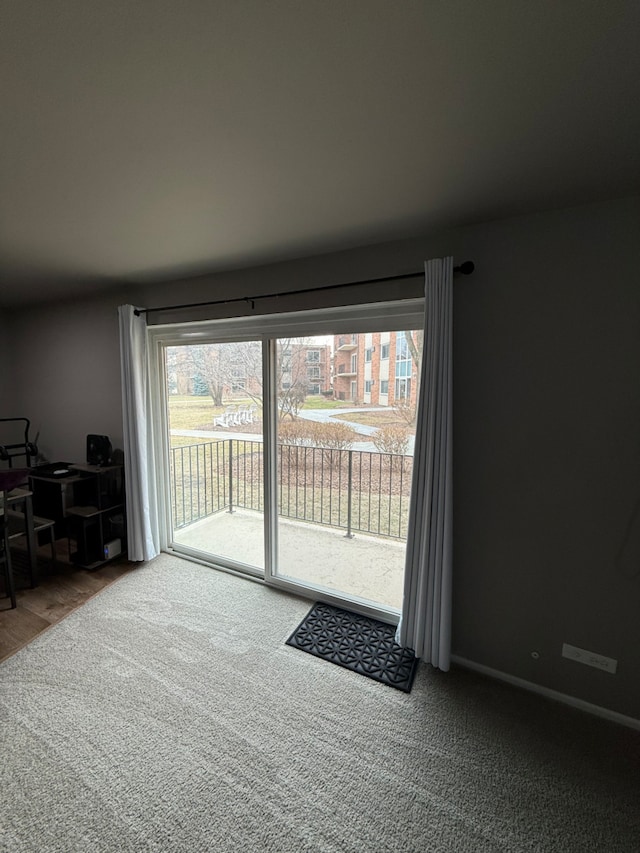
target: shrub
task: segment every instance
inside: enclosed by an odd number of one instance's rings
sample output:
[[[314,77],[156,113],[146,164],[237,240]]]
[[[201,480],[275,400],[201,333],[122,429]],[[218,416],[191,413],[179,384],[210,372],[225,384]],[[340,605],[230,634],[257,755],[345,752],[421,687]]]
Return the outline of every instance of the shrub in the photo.
[[[293,445],[321,449],[326,463],[338,469],[344,460],[341,451],[350,449],[357,437],[357,433],[350,425],[343,423],[323,423],[300,419],[290,422],[280,422],[278,430],[278,439],[284,445]]]
[[[399,425],[387,425],[378,429],[372,438],[372,440],[377,450],[382,453],[405,455],[408,449],[410,433],[407,427]]]
[[[282,444],[293,445],[303,445],[307,443],[307,439],[306,422],[301,420],[286,421],[279,422],[278,429],[278,439]]]
[[[357,432],[349,425],[342,422],[328,423],[310,422],[312,442],[313,446],[320,448],[327,464],[336,469],[341,467],[342,462],[346,460],[346,456],[340,451],[348,451],[352,446],[354,441],[357,437]]]
[[[279,441],[284,444],[315,447],[334,450],[345,450],[350,448],[357,437],[356,431],[346,423],[323,423],[299,419],[294,421],[280,423],[278,430]]]
[[[407,399],[399,399],[394,406],[394,410],[399,419],[409,426],[414,425],[416,414],[416,410]]]
[[[347,424],[342,422],[330,423],[308,422],[310,429],[309,433],[313,440],[313,444],[318,447],[336,450],[346,450],[350,449],[357,437],[357,433],[354,428]]]

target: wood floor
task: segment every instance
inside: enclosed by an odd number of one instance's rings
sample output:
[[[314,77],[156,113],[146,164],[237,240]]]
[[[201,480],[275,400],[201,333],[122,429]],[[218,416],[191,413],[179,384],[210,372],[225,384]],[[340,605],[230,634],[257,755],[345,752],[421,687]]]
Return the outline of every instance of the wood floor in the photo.
[[[51,555],[49,549],[39,549],[38,560],[41,580],[35,589],[29,588],[26,573],[23,568],[25,561],[21,554],[13,554],[17,589],[17,607],[11,610],[9,598],[0,598],[0,662],[13,654],[45,630],[62,619],[102,589],[135,568],[136,564],[125,560],[111,562],[95,571],[89,572],[70,564],[63,547],[58,546],[56,565],[51,566]],[[3,579],[0,579],[0,595],[4,595]]]

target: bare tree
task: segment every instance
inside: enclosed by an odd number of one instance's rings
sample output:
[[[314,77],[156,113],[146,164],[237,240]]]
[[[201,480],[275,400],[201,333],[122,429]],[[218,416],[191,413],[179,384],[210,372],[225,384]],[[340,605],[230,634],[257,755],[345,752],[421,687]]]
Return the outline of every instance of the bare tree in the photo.
[[[178,352],[176,347],[167,347],[165,353],[165,366],[168,394],[179,394],[179,381],[180,377]]]
[[[229,351],[230,378],[229,385],[232,392],[241,393],[253,400],[257,405],[262,406],[263,396],[262,363],[262,343],[258,341],[245,341],[227,344]]]
[[[278,340],[276,371],[276,384],[277,390],[279,419],[282,420],[288,415],[291,419],[295,419],[306,398],[308,392],[309,382],[307,371],[306,355],[308,344],[308,338],[290,338]]]
[[[420,377],[421,369],[421,361],[423,349],[424,335],[424,329],[417,329],[419,330],[407,331],[404,332],[405,338],[415,366],[418,378]]]
[[[262,345],[260,341],[239,341],[214,344],[191,345],[185,348],[187,354],[183,362],[183,372],[187,363],[192,380],[196,375],[206,387],[215,406],[223,406],[225,394],[242,393],[262,407],[263,391],[262,366]],[[308,393],[309,382],[306,358],[309,342],[307,338],[284,338],[277,341],[277,349],[275,386],[278,402],[278,412],[281,420],[288,415],[294,420]]]
[[[191,370],[197,372],[206,386],[215,406],[222,406],[225,391],[231,386],[232,378],[233,352],[228,348],[235,346],[232,344],[222,343],[220,344],[210,344],[192,345],[188,347],[188,358]]]
[[[278,401],[278,411],[280,421],[289,415],[293,420],[303,404],[308,392],[309,379],[307,373],[306,354],[308,346],[308,338],[282,338],[277,341],[275,380],[275,389]],[[228,345],[234,348],[230,351],[230,362],[231,382],[242,383],[243,392],[255,402],[262,406],[263,392],[262,369],[262,348],[260,342],[251,341]]]

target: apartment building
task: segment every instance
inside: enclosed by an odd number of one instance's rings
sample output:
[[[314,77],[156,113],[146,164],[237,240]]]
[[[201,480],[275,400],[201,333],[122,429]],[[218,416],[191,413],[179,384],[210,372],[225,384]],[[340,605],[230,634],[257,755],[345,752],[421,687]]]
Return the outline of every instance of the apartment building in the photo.
[[[334,338],[333,390],[335,399],[356,404],[368,404],[378,406],[393,406],[400,402],[414,406],[417,400],[419,369],[419,364],[412,353],[412,348],[419,354],[422,347],[420,331],[393,331],[358,334],[338,335]]]
[[[330,348],[328,344],[310,344],[297,341],[293,339],[280,339],[278,343],[279,351],[279,375],[278,380],[282,389],[286,391],[294,386],[298,386],[307,394],[319,394],[329,392],[331,387],[331,359]]]
[[[306,371],[306,375],[309,394],[319,394],[331,392],[331,358],[330,347],[328,344],[318,345],[304,345],[302,349]]]

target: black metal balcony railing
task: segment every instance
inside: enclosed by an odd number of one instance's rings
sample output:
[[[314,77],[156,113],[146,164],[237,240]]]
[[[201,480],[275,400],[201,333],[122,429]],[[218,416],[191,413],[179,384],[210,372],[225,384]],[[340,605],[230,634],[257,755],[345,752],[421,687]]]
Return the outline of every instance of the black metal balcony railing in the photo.
[[[413,457],[394,454],[286,445],[278,445],[278,509],[280,516],[312,523],[344,529],[348,538],[356,531],[397,539],[406,539]],[[238,507],[262,512],[264,507],[263,442],[238,439],[175,447],[171,451],[173,521],[175,530],[221,511],[233,512]]]

